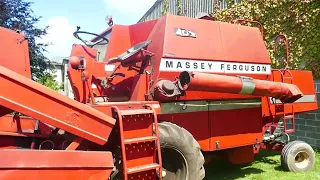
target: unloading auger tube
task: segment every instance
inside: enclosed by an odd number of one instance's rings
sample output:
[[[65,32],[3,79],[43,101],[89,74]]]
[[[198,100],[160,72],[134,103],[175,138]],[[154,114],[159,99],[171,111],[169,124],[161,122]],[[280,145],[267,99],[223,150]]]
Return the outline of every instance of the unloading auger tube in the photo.
[[[265,96],[277,98],[284,103],[292,103],[301,98],[303,94],[297,86],[293,84],[289,84],[280,82],[275,82],[264,80],[259,80],[247,77],[239,76],[231,76],[212,74],[197,72],[191,72],[183,71],[179,76],[178,84],[178,88],[182,91],[199,91],[216,92],[238,94],[244,94],[256,96]]]

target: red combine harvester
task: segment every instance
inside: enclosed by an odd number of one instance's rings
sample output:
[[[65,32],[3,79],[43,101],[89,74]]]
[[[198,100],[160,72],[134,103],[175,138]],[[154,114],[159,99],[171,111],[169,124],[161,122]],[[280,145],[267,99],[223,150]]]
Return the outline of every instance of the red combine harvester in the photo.
[[[99,35],[82,31],[78,28],[74,35],[85,44],[74,44],[69,58],[68,75],[75,98],[71,99],[31,80],[27,40],[23,34],[0,27],[1,46],[0,53],[0,110],[1,115],[0,126],[0,176],[2,180],[28,177],[29,180],[38,179],[102,179],[137,179],[196,180],[205,178],[204,164],[206,155],[215,155],[223,158],[234,164],[251,162],[261,148],[282,151],[281,162],[283,168],[293,172],[309,171],[313,166],[316,159],[313,150],[307,143],[300,141],[288,141],[288,134],[295,131],[295,114],[318,109],[312,73],[307,71],[283,69],[275,70],[271,68],[271,61],[263,39],[263,34],[258,28],[235,24],[170,15],[166,15],[158,19],[128,26],[114,25]],[[96,36],[90,41],[86,41],[81,38],[81,33]]]

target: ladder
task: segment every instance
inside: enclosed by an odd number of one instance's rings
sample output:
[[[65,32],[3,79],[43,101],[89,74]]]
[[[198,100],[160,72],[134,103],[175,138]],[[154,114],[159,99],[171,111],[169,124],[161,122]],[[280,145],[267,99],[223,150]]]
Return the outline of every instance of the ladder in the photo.
[[[122,175],[124,180],[131,180],[146,179],[155,180],[157,179],[162,180],[162,168],[161,151],[159,138],[157,116],[155,110],[150,106],[144,108],[130,109],[119,109],[119,107],[112,107],[113,111],[113,116],[118,120],[119,126],[121,144],[122,168]]]
[[[275,111],[274,117],[277,117],[278,115],[283,114],[283,124],[278,127],[284,130],[282,131],[285,133],[290,133],[295,132],[295,123],[294,104],[292,103],[281,103],[283,102],[277,103],[278,102],[274,99]],[[276,71],[277,72],[281,75],[281,82],[284,83],[292,84],[293,82],[293,77],[291,72],[287,69],[275,69],[277,70],[272,70],[273,81],[275,81],[274,77]],[[292,128],[290,129],[287,128],[288,123],[287,121],[291,119],[292,121]],[[287,76],[285,75],[288,74]],[[290,113],[285,113],[288,112]]]

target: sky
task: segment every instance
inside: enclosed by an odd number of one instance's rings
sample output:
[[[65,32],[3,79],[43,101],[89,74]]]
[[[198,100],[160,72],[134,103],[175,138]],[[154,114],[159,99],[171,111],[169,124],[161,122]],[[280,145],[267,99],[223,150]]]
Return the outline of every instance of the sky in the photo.
[[[77,25],[81,27],[81,30],[99,34],[109,27],[105,20],[106,16],[110,14],[113,18],[114,24],[120,24],[127,25],[137,23],[140,18],[149,10],[156,0],[28,0],[34,3],[31,7],[35,15],[42,17],[37,25],[39,27],[43,28],[49,24],[50,28],[47,35],[37,42],[41,43],[48,43],[52,44],[47,49],[48,53],[45,53],[46,57],[50,59],[60,56],[61,57],[66,57],[70,55],[71,51],[71,47],[73,43],[82,43],[82,42],[74,38],[72,34],[76,29]],[[90,40],[92,36],[86,40]]]

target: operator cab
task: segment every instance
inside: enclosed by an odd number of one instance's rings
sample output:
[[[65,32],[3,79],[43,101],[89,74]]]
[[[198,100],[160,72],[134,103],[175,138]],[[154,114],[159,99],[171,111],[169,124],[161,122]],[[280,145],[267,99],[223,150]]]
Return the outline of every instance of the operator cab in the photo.
[[[141,80],[140,76],[150,75],[151,71],[149,64],[154,53],[147,50],[147,47],[151,44],[151,40],[148,40],[148,33],[144,34],[140,34],[136,32],[139,28],[134,26],[117,25],[111,26],[103,32],[98,34],[93,33],[80,30],[80,27],[77,27],[76,31],[73,33],[74,37],[83,42],[83,45],[77,44],[73,45],[71,56],[69,60],[70,64],[68,71],[69,79],[73,86],[75,97],[78,101],[87,103],[89,102],[122,101],[129,101],[131,97],[136,100],[139,99],[144,100],[145,98],[144,94],[133,95],[132,87]],[[151,31],[156,21],[152,21],[147,24],[143,24],[139,26],[145,25],[147,30]],[[133,31],[136,36],[131,36]],[[107,99],[100,97],[108,97]],[[87,38],[88,35],[92,37]]]
[[[80,27],[78,26],[76,31],[73,33],[75,37],[81,41],[87,46],[96,50],[97,50],[96,59],[97,62],[103,62],[107,60],[108,64],[113,64],[119,62],[122,64],[125,64],[130,61],[134,60],[141,59],[141,55],[143,56],[147,55],[151,56],[154,54],[143,49],[146,48],[151,42],[151,40],[144,41],[136,44],[118,56],[107,59],[106,56],[108,49],[112,32],[112,27],[110,27],[102,33],[100,35],[93,33],[83,31],[79,31]],[[89,41],[84,40],[77,34],[81,34],[79,33],[85,34],[94,35],[95,37]],[[142,54],[140,53],[138,52],[142,52]]]
[[[99,35],[97,34],[83,31],[79,31],[80,27],[78,25],[77,30],[73,34],[76,38],[83,42],[84,44],[85,45],[96,50],[97,50],[96,60],[97,62],[101,62],[108,61],[108,64],[112,64],[118,62],[124,63],[136,58],[137,58],[137,56],[133,56],[138,54],[141,50],[145,52],[147,54],[153,55],[154,54],[150,52],[146,52],[144,48],[148,46],[151,42],[151,40],[146,40],[148,41],[141,42],[133,46],[123,53],[118,56],[106,60],[106,56],[108,49],[112,32],[112,27],[110,27]],[[87,41],[81,38],[78,34],[86,34],[93,35],[96,36],[89,41]]]
[[[73,33],[74,37],[78,39],[84,43],[84,45],[85,45],[96,50],[97,50],[96,62],[103,62],[105,59],[109,44],[109,40],[111,36],[112,32],[112,27],[110,27],[105,31],[99,35],[94,33],[83,31],[79,31],[80,29],[80,27],[78,26],[76,31]],[[96,36],[93,38],[89,41],[85,40],[78,35],[80,34],[84,34]]]

